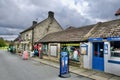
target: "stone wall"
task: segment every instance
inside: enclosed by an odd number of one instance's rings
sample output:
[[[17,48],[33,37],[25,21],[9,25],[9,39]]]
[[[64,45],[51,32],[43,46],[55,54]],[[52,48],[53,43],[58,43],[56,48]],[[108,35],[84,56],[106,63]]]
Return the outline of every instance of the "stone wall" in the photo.
[[[35,27],[34,30],[34,42],[36,42],[43,38],[44,36],[50,33],[61,31],[63,29],[61,27],[54,18],[48,18],[42,22]]]
[[[32,49],[32,30],[28,30],[28,31],[21,33],[21,39],[22,37],[21,46],[22,49],[20,50],[24,50],[24,47],[22,46],[25,46],[25,49],[29,51],[33,50]]]

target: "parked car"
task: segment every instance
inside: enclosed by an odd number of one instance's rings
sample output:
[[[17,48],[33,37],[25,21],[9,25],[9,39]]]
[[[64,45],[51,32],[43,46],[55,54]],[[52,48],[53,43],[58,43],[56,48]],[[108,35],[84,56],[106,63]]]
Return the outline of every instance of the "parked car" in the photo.
[[[12,53],[16,53],[16,50],[14,45],[9,45],[8,51]]]

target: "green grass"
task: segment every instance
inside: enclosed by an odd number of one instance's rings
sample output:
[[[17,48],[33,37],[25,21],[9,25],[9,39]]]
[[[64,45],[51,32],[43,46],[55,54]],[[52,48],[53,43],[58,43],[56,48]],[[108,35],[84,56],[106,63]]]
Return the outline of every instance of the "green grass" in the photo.
[[[0,50],[7,50],[8,49],[7,45],[6,47],[0,47]]]

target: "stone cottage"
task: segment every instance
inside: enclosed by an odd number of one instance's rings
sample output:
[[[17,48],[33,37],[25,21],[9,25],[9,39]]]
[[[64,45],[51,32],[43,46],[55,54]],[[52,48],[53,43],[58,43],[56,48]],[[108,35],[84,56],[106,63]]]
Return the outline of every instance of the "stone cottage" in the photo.
[[[54,13],[50,11],[48,13],[48,18],[42,21],[35,26],[33,30],[34,32],[33,33],[33,37],[34,35],[33,41],[36,42],[43,38],[44,36],[50,33],[61,31],[63,30],[59,23],[57,21],[54,17]]]
[[[35,21],[33,21],[33,25],[27,29],[23,31],[20,33],[21,39],[20,45],[22,45],[20,47],[23,51],[26,50],[30,51],[33,50],[33,46],[35,43],[36,42],[42,38],[46,35],[50,33],[61,31],[63,30],[59,23],[57,21],[54,16],[54,12],[50,11],[48,13],[48,17],[44,20],[38,23]]]
[[[60,51],[62,47],[67,47],[69,53],[70,59],[70,63],[72,63],[72,65],[80,66],[80,63],[81,65],[79,58],[80,60],[79,56],[80,58],[80,54],[76,55],[76,58],[74,54],[73,55],[75,47],[79,52],[80,48],[80,43],[85,42],[87,42],[87,39],[84,39],[84,36],[87,35],[88,32],[92,29],[94,25],[87,25],[89,26],[84,26],[79,28],[71,27],[70,27],[65,30],[53,33],[51,33],[47,35],[38,41],[43,44],[42,48],[43,58],[55,61],[57,61],[58,63],[60,55]]]
[[[59,61],[60,55],[60,51],[62,47],[67,47],[70,57],[70,61],[74,62],[71,64],[76,65],[74,64],[80,65],[80,66],[88,69],[92,69],[105,72],[114,74],[120,76],[120,19],[116,19],[118,20],[114,20],[105,22],[99,22],[96,24],[82,27],[78,28],[69,28],[65,30],[53,33],[51,33],[47,35],[38,41],[43,44],[42,49],[42,53],[44,54],[43,58],[56,61]],[[77,48],[81,53],[80,57],[78,57],[74,58],[73,50],[75,50],[72,48]]]
[[[36,20],[35,22],[34,20],[33,23],[31,27],[25,30],[20,33],[21,40],[20,43],[20,47],[23,51],[26,50],[31,51],[32,50],[33,38],[32,40],[33,36],[33,33],[32,35],[33,31],[33,26],[34,28],[37,24]]]

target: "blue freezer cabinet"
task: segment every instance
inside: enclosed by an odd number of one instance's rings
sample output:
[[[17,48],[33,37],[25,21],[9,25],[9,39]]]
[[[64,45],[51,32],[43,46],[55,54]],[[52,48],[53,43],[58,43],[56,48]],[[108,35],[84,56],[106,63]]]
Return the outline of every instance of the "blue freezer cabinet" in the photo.
[[[60,55],[60,72],[59,76],[64,78],[69,77],[70,77],[69,70],[69,56],[68,52],[61,52]]]

